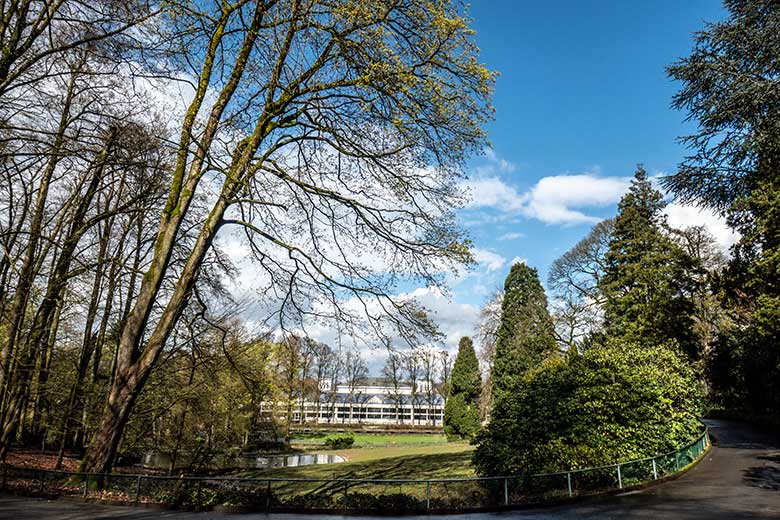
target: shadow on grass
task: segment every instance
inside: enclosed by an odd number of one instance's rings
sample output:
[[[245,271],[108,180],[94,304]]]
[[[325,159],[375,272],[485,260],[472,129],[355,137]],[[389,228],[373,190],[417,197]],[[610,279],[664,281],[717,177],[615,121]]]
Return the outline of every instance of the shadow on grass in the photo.
[[[412,480],[441,479],[473,476],[471,465],[471,450],[451,453],[419,454],[382,458],[357,462],[348,462],[335,465],[308,466],[304,468],[288,468],[276,471],[270,470],[253,472],[244,476],[258,477],[323,479],[315,482],[273,482],[272,487],[275,494],[281,496],[304,494],[318,494],[335,495],[358,491],[376,494],[409,492],[417,496],[425,492],[426,483],[405,483],[399,484],[379,483],[375,484],[347,483],[336,479],[380,479],[384,480],[407,479]]]

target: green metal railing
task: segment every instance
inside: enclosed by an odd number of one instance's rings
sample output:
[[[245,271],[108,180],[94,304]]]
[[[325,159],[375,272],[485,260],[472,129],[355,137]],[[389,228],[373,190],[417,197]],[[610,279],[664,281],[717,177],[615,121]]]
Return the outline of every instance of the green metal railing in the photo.
[[[564,499],[613,491],[660,479],[680,471],[698,459],[711,443],[706,426],[700,436],[689,445],[667,454],[605,466],[552,473],[512,476],[440,479],[266,478],[162,476],[132,474],[93,474],[3,466],[0,488],[13,492],[43,496],[52,495],[80,496],[86,499],[121,501],[127,503],[155,503],[191,509],[208,509],[221,504],[254,510],[275,511],[372,510],[410,512],[494,509]]]

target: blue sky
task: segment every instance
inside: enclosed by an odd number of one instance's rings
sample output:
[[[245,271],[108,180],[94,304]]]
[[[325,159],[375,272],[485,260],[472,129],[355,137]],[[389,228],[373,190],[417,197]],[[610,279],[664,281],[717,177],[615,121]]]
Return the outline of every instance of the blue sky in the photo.
[[[494,99],[496,121],[488,127],[492,149],[469,164],[472,205],[458,214],[462,225],[470,232],[479,264],[468,276],[452,279],[452,300],[418,289],[421,300],[433,310],[452,349],[461,334],[472,334],[478,309],[492,291],[501,286],[513,261],[521,260],[538,269],[544,283],[549,265],[584,236],[597,220],[613,215],[638,162],[654,177],[673,171],[686,153],[676,138],[693,128],[684,122],[685,114],[671,109],[671,98],[679,86],[666,77],[665,68],[691,51],[693,32],[703,29],[705,21],[721,20],[725,14],[720,2],[699,0],[634,2],[578,1],[540,2],[492,0],[473,2],[470,12],[482,61],[491,69],[499,72]],[[670,223],[677,226],[706,224],[726,249],[735,237],[716,216],[674,203],[668,209]]]
[[[686,114],[670,109],[671,98],[679,87],[666,76],[665,67],[691,51],[693,31],[702,29],[705,21],[715,21],[725,16],[721,4],[714,0],[630,2],[583,1],[531,2],[496,0],[474,2],[470,10],[483,63],[499,72],[494,99],[497,120],[488,127],[493,156],[473,160],[471,179],[497,178],[521,197],[530,194],[543,178],[560,178],[541,184],[549,192],[578,191],[560,194],[558,208],[573,209],[591,218],[557,218],[534,211],[505,209],[513,205],[500,197],[495,205],[478,205],[486,197],[479,184],[472,193],[478,206],[460,213],[462,221],[479,250],[490,251],[506,259],[525,258],[545,276],[548,265],[586,234],[594,220],[615,214],[620,180],[633,174],[636,164],[641,162],[652,175],[673,171],[686,152],[675,139],[691,128],[683,122]],[[469,283],[456,289],[457,300],[476,304],[482,300]],[[505,265],[480,281],[484,284],[499,284],[510,267]],[[590,182],[590,178],[568,179],[562,178],[585,173],[603,182]]]

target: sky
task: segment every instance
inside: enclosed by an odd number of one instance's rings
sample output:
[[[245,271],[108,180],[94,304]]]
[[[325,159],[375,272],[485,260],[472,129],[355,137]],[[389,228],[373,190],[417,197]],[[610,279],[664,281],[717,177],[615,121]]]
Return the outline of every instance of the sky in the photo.
[[[479,308],[502,283],[514,261],[523,261],[538,269],[544,283],[550,264],[583,237],[597,221],[614,215],[638,162],[655,178],[674,171],[687,152],[676,139],[693,129],[684,114],[671,108],[672,97],[680,86],[667,77],[665,68],[692,50],[694,32],[726,15],[719,1],[709,0],[629,2],[617,1],[575,1],[541,2],[502,0],[474,0],[470,10],[483,63],[499,74],[494,95],[495,121],[488,126],[491,149],[469,163],[469,181],[472,203],[458,215],[462,226],[470,232],[478,265],[468,276],[451,279],[451,299],[422,288],[416,290],[447,336],[446,345],[453,350],[460,336],[472,334]],[[671,202],[667,210],[672,226],[707,225],[725,250],[736,238],[718,217]]]
[[[464,182],[471,194],[471,203],[457,214],[461,226],[469,232],[477,265],[466,275],[449,277],[449,296],[424,287],[404,287],[426,306],[446,337],[443,347],[455,353],[460,336],[473,334],[480,307],[501,286],[513,262],[522,261],[537,269],[544,284],[550,264],[586,235],[597,221],[613,216],[639,162],[654,179],[674,171],[686,152],[676,139],[694,129],[682,113],[670,108],[672,97],[680,86],[668,78],[664,68],[691,52],[693,32],[702,29],[706,21],[718,21],[726,14],[717,0],[656,0],[644,2],[570,0],[554,2],[499,0],[473,0],[470,11],[483,64],[499,73],[494,96],[495,120],[487,126],[491,146],[468,164],[468,179]],[[670,202],[667,212],[673,226],[707,225],[725,251],[736,239],[718,216]],[[364,351],[374,375],[378,373],[386,355],[382,348]],[[317,339],[334,344],[334,329],[322,327],[307,331]]]

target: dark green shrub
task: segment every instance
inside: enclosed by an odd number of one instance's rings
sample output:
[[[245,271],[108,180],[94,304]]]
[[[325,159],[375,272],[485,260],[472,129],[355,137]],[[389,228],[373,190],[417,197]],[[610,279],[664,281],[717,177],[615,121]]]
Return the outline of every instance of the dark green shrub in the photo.
[[[412,511],[423,508],[426,506],[413,496],[402,493],[377,495],[366,493],[349,493],[345,496],[341,495],[337,502],[337,507],[345,509],[388,511]]]
[[[646,457],[674,450],[685,445],[695,438],[699,431],[700,392],[693,368],[685,355],[673,344],[650,346],[613,340],[606,345],[592,347],[585,354],[547,360],[541,366],[526,373],[496,405],[488,428],[479,435],[473,461],[481,475],[513,475],[549,472],[597,466]]]
[[[350,447],[354,444],[354,437],[352,433],[345,434],[335,434],[330,436],[326,438],[324,444],[326,448],[333,449],[342,449]]]
[[[306,509],[322,509],[335,508],[335,497],[329,492],[321,492],[319,493],[309,493],[295,496],[285,499],[282,505],[288,507]]]

